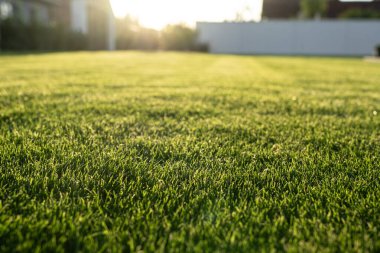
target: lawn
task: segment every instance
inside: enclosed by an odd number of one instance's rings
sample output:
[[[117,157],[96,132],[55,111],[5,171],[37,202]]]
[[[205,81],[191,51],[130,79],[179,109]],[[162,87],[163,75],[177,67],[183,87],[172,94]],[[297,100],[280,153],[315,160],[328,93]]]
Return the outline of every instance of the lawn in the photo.
[[[261,57],[196,54],[125,52],[100,53],[61,53],[0,56],[0,252],[136,252],[259,252],[380,252],[380,65],[352,58]]]

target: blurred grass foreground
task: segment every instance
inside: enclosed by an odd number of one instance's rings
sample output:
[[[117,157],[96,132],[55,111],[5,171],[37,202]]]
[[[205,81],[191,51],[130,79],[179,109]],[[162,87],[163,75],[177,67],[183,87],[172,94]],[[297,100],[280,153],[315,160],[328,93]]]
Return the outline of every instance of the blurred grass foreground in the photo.
[[[380,252],[380,117],[380,65],[356,59],[338,58],[258,57],[168,53],[63,53],[28,55],[0,55],[0,252],[96,252],[132,252],[141,250],[147,252],[241,252],[264,251],[335,252]]]

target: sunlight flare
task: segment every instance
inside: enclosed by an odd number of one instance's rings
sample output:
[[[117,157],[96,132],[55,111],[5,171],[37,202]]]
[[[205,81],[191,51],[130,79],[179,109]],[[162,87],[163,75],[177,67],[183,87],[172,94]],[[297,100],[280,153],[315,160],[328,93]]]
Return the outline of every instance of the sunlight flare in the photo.
[[[259,21],[261,16],[262,6],[262,0],[210,0],[206,1],[198,0],[188,0],[184,1],[172,0],[163,0],[159,1],[151,0],[110,0],[116,17],[120,18],[128,15],[137,19],[144,26],[156,29],[161,29],[167,25],[170,24],[184,23],[191,26],[195,25],[196,21],[216,21],[235,20],[238,15],[242,16],[246,20],[250,20]]]

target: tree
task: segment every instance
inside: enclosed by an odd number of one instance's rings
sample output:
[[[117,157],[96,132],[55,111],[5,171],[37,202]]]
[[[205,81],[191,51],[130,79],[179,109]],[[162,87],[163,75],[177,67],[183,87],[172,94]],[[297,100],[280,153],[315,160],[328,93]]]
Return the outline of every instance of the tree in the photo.
[[[146,28],[140,25],[138,21],[130,16],[126,16],[126,17],[122,19],[118,19],[116,22],[117,40],[117,49],[122,50],[126,50],[130,49],[137,50],[157,50],[159,47],[159,32],[152,29]]]
[[[327,0],[301,0],[301,7],[302,15],[306,18],[317,18],[321,17],[325,14],[327,10],[327,6],[328,2]]]
[[[250,6],[248,5],[246,5],[246,6],[235,14],[235,19],[232,21],[239,22],[244,22],[251,21],[252,19],[252,10]]]
[[[179,24],[177,25],[168,25],[161,33],[162,48],[166,50],[183,50],[187,51],[194,50],[197,35],[196,31],[184,25]]]

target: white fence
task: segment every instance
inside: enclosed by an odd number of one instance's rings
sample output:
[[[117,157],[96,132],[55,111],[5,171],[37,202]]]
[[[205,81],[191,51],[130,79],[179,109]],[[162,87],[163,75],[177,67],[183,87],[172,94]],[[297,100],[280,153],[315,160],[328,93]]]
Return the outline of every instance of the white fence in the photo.
[[[258,23],[211,23],[201,22],[197,23],[197,27],[200,42],[209,44],[210,52],[215,53],[244,54],[272,54],[295,55],[333,55],[356,56],[373,55],[375,52],[375,46],[380,44],[380,21],[366,21],[362,20],[354,21],[328,21],[322,20],[320,21],[266,21]]]

